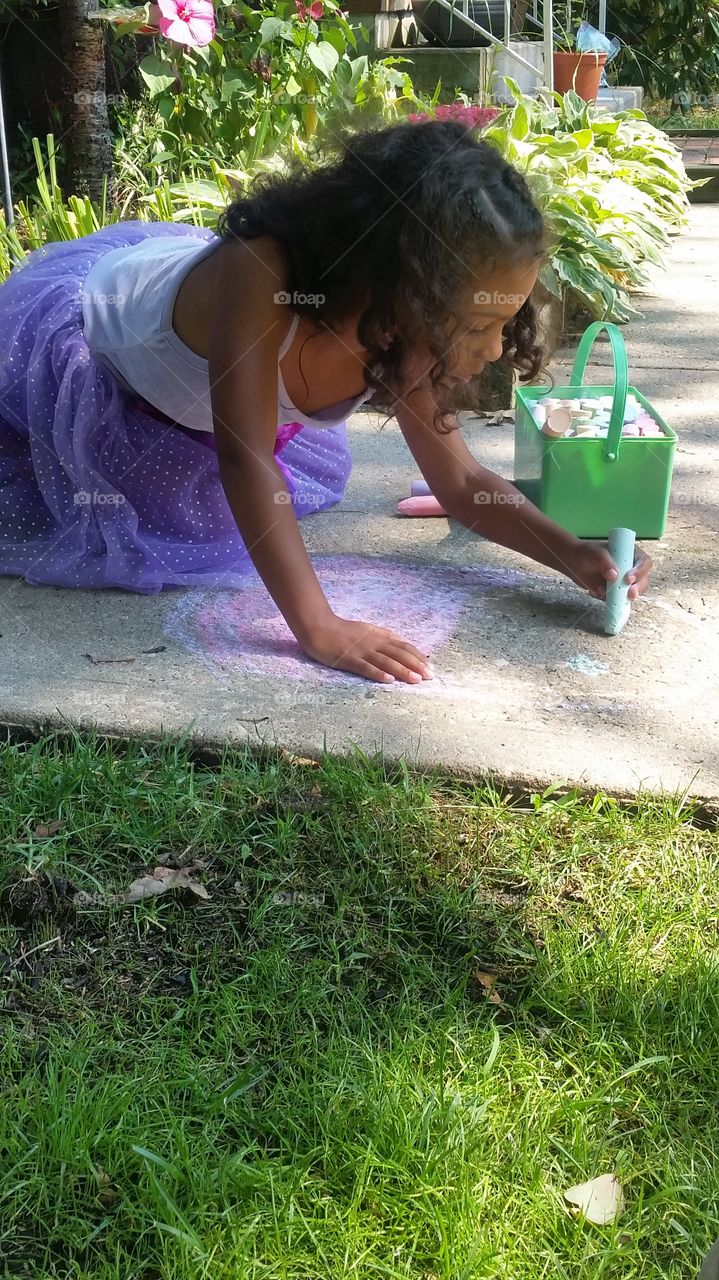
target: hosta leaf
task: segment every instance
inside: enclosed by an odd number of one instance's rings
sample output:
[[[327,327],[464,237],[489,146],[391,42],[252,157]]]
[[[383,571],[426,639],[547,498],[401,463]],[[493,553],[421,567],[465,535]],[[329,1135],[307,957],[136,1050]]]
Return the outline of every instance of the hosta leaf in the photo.
[[[529,130],[529,124],[528,113],[523,104],[519,103],[514,109],[510,132],[513,139],[518,140],[522,140],[526,138]]]
[[[545,263],[539,273],[539,278],[541,282],[550,294],[559,299],[562,297],[562,289],[561,282],[554,267],[549,263]]]

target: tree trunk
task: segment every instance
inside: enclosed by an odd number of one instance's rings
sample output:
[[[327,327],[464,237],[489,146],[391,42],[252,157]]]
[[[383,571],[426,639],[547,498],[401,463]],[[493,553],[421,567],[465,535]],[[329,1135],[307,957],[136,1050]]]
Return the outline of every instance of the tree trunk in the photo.
[[[88,13],[98,8],[92,0],[59,0],[61,51],[64,67],[64,145],[66,158],[63,184],[66,194],[88,194],[95,203],[102,199],[103,183],[106,178],[109,197],[113,190],[112,137],[108,122],[104,48],[102,23],[88,19]]]

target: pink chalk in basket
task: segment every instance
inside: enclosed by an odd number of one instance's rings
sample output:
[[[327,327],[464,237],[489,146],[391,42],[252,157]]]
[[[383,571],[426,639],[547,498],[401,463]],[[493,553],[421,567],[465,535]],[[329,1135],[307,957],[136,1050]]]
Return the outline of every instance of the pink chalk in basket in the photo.
[[[570,411],[564,407],[558,407],[553,409],[548,413],[546,421],[541,429],[543,434],[548,437],[558,438],[563,436],[570,428],[572,424],[572,419]]]
[[[639,428],[641,436],[650,436],[656,438],[664,438],[664,433],[659,425],[651,415],[647,413],[643,413],[637,417],[635,425]]]
[[[411,497],[398,502],[396,510],[398,514],[406,516],[415,517],[446,516],[446,512],[434,496],[429,495]]]

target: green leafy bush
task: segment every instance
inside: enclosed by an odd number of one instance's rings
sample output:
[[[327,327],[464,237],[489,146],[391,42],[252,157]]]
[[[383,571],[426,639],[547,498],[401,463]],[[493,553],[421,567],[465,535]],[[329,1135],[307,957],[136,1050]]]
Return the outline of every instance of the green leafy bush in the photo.
[[[173,177],[187,174],[188,153],[193,153],[195,166],[214,160],[225,167],[247,169],[281,147],[300,153],[319,128],[356,112],[373,113],[385,120],[395,119],[403,102],[423,106],[426,101],[415,94],[407,70],[397,65],[408,61],[393,56],[372,62],[359,49],[357,32],[336,0],[316,0],[307,7],[299,0],[253,0],[221,0],[215,5],[215,37],[202,47],[183,45],[160,35],[140,41],[148,48],[138,67],[154,112],[153,131],[159,141],[150,162],[156,166],[182,160]],[[116,39],[137,34],[152,16],[150,5],[131,7],[110,3],[103,12]],[[118,160],[122,168],[123,148],[118,148]]]
[[[672,236],[686,221],[689,183],[679,153],[670,140],[638,111],[598,117],[594,109],[573,93],[536,99],[524,96],[511,81],[515,102],[481,133],[526,175],[553,237],[541,280],[549,292],[560,300],[570,296],[583,304],[593,317],[622,321],[637,313],[629,294],[647,284],[647,264],[659,264]],[[259,170],[283,169],[293,153],[290,134],[288,145],[243,166],[226,166],[187,145],[180,178],[173,157],[162,159],[146,173],[139,165],[133,173],[132,196],[111,210],[93,207],[90,200],[64,199],[56,181],[51,137],[48,141],[48,174],[36,139],[34,143],[38,170],[38,195],[18,206],[18,229],[12,233],[0,225],[0,274],[4,274],[21,253],[50,239],[65,239],[84,234],[121,217],[134,216],[212,226],[230,198]],[[304,158],[313,163],[322,156],[315,140],[301,145]]]
[[[603,117],[574,93],[545,95],[538,99],[523,95],[514,81],[508,80],[515,102],[481,135],[523,172],[542,211],[553,239],[548,260],[541,273],[542,284],[558,299],[570,294],[582,303],[594,318],[622,321],[637,313],[628,295],[648,283],[647,264],[659,264],[672,236],[687,220],[687,191],[692,185],[685,172],[680,153],[666,135],[649,123],[641,111],[630,111]]]
[[[620,80],[625,83],[638,83],[659,97],[672,100],[679,105],[706,105],[709,97],[719,106],[719,0],[706,0],[698,5],[695,0],[623,0],[607,5],[607,30],[626,42],[626,56],[622,59]]]

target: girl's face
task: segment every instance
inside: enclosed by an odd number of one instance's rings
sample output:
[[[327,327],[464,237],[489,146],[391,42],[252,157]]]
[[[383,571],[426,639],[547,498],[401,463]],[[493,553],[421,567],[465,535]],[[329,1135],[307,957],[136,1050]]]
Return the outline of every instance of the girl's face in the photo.
[[[486,365],[502,356],[504,327],[520,309],[533,289],[541,263],[533,259],[485,276],[475,275],[472,283],[458,300],[458,320],[444,356],[447,366],[443,385],[453,385],[457,382],[467,382],[481,373]],[[429,374],[436,362],[423,339],[414,348],[410,374],[415,386],[427,384]]]

